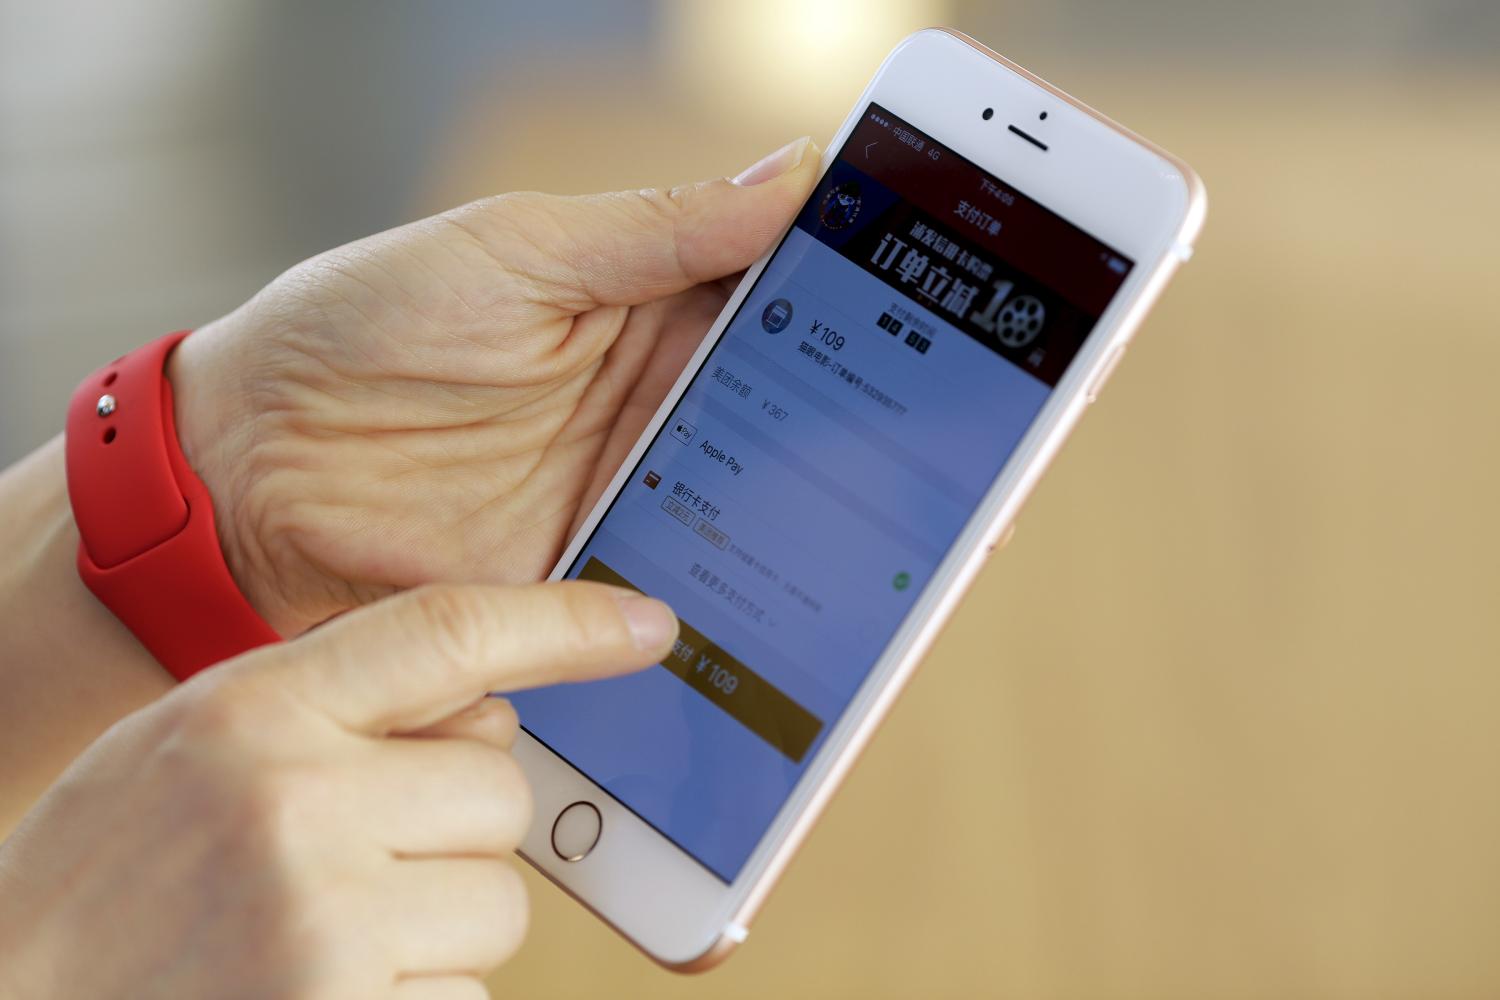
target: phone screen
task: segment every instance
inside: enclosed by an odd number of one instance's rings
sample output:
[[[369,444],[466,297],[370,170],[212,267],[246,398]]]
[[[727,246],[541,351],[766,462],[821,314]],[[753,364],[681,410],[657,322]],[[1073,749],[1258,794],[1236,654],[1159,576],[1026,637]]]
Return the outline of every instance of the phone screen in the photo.
[[[734,879],[1012,453],[1134,263],[880,106],[871,104],[655,439],[565,575],[632,587],[670,602],[681,620],[681,636],[666,662],[630,677],[522,693],[513,698],[526,730],[727,883]]]

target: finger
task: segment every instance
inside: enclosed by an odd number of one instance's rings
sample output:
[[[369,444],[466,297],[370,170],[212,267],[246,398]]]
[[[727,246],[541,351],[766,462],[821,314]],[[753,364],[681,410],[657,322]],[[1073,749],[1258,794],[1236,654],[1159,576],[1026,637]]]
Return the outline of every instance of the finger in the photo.
[[[375,918],[383,923],[380,939],[387,942],[398,975],[429,973],[482,974],[506,960],[520,945],[528,926],[528,905],[525,883],[512,863],[495,859],[446,858],[399,861],[371,885],[379,900],[374,905]]]
[[[578,580],[516,587],[439,585],[409,590],[352,612],[295,641],[241,662],[257,681],[274,683],[346,727],[373,735],[420,729],[455,713],[491,690],[510,690],[563,682],[597,679],[660,662],[676,636],[677,620],[666,604],[623,589]]]
[[[511,750],[519,730],[519,720],[515,709],[508,700],[494,696],[487,696],[453,715],[405,735],[420,738],[465,739],[477,741],[502,750]]]
[[[377,842],[392,852],[404,856],[458,854],[503,857],[516,849],[530,827],[532,812],[531,789],[519,765],[509,753],[469,740],[397,740],[385,740],[372,747],[373,761],[352,780],[365,785],[353,799],[359,803],[361,822]]]
[[[609,352],[579,411],[586,405],[592,431],[604,434],[604,444],[594,465],[594,474],[574,511],[574,519],[567,534],[571,536],[581,526],[698,346],[728,297],[714,282],[630,311],[626,328]]]
[[[575,313],[599,306],[626,306],[647,302],[741,270],[753,263],[789,225],[814,184],[821,161],[817,145],[805,136],[775,151],[738,175],[681,187],[573,197],[531,195],[490,199],[456,210],[452,218],[482,240],[504,248],[495,252],[513,271],[543,289],[547,303]]]
[[[745,274],[745,270],[740,270],[719,279],[717,283],[718,287],[726,299],[732,294],[744,278]]]
[[[391,995],[396,1000],[489,1000],[490,994],[480,979],[472,976],[415,976],[401,979],[396,982]]]

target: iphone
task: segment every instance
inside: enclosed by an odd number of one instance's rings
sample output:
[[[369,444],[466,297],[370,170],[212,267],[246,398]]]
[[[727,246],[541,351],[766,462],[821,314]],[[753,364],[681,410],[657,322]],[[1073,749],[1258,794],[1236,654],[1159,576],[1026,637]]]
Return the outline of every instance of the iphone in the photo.
[[[523,729],[515,752],[533,784],[537,819],[521,851],[534,866],[663,965],[683,970],[708,968],[744,940],[756,910],[1065,437],[1119,362],[1145,312],[1191,249],[1206,212],[1203,186],[1184,163],[957,32],[933,28],[907,38],[887,57],[826,151],[820,182],[774,250],[751,268],[552,574],[635,588],[672,604],[682,633],[666,661],[631,677],[515,695]]]

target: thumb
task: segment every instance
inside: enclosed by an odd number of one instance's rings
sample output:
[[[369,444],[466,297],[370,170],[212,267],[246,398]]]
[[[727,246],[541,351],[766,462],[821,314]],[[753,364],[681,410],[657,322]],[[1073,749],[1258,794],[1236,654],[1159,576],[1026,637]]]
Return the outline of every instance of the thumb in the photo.
[[[643,303],[743,270],[756,260],[787,227],[815,184],[820,160],[818,146],[805,136],[776,150],[731,179],[720,179],[672,188],[569,197],[536,196],[521,203],[501,199],[476,206],[477,211],[515,212],[545,217],[495,220],[501,233],[523,227],[530,236],[520,248],[512,241],[506,259],[555,297],[549,304],[578,313],[599,306],[627,306]]]
[[[348,728],[373,735],[411,731],[447,717],[490,691],[603,678],[661,661],[677,634],[677,620],[666,604],[631,591],[588,582],[570,581],[517,587],[440,585],[407,591],[345,615],[295,641],[251,657],[242,669],[254,672],[256,680],[276,684]]]

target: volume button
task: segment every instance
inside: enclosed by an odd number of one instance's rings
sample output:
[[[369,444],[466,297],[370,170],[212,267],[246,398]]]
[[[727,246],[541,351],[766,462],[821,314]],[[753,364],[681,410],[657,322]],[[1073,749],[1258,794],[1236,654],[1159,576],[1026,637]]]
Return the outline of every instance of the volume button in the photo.
[[[1086,400],[1090,404],[1095,402],[1111,375],[1123,356],[1126,346],[1123,342],[1113,347],[1086,390]]]

